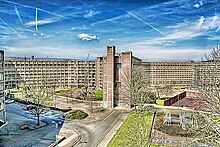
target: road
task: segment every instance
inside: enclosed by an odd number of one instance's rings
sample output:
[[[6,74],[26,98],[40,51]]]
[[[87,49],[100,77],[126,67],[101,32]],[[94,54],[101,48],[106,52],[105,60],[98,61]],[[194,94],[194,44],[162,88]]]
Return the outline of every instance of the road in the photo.
[[[71,128],[76,131],[83,136],[82,137],[82,138],[76,146],[77,147],[94,147],[98,145],[98,144],[103,138],[107,133],[108,128],[114,123],[116,119],[120,117],[122,113],[127,113],[121,110],[114,110],[113,112],[104,119],[102,121],[94,122],[89,122],[85,123],[79,122],[72,122],[65,124],[65,127]]]
[[[63,119],[58,115],[52,116],[46,115],[41,117],[42,124],[44,124],[44,126],[40,128],[33,130],[21,130],[20,127],[25,124],[32,125],[36,124],[36,117],[32,115],[25,110],[25,105],[18,103],[12,103],[6,105],[7,119],[7,125],[0,129],[0,146],[4,146],[29,147],[37,146],[42,147],[46,147],[50,144],[56,139],[56,135],[59,131],[62,125],[59,125],[59,128],[56,128],[54,123],[52,123],[52,121],[63,122]]]

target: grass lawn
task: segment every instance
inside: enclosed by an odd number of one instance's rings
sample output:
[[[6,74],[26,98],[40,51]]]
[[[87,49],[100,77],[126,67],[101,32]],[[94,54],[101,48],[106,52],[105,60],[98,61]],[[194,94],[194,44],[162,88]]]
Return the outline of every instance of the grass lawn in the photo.
[[[17,93],[18,91],[18,89],[14,88],[12,89],[8,89],[6,90],[11,92],[9,93]]]
[[[218,126],[216,127],[219,127],[220,129],[220,121],[218,116],[212,115],[210,116],[208,117],[210,117],[212,122]]]
[[[20,93],[15,93],[14,96],[15,99],[22,99],[22,94]]]
[[[157,105],[164,106],[164,103],[165,99],[157,99],[156,102]]]
[[[110,142],[107,147],[123,147],[126,145],[123,143],[128,142],[129,142],[129,138],[128,133],[129,131],[131,134],[132,127],[131,129],[132,124],[136,124],[140,123],[139,120],[136,115],[134,111],[132,111],[128,117],[122,125],[119,130]],[[153,112],[151,111],[145,111],[142,116],[143,117],[147,119],[145,119],[147,130],[151,129],[150,128],[150,126]],[[163,147],[170,147],[172,146],[163,145],[159,145],[151,144],[152,147],[160,146]],[[147,136],[148,136],[148,134],[144,135]],[[136,130],[134,129],[133,129],[134,131]],[[138,129],[140,129],[139,127]],[[146,139],[147,141],[147,138]]]

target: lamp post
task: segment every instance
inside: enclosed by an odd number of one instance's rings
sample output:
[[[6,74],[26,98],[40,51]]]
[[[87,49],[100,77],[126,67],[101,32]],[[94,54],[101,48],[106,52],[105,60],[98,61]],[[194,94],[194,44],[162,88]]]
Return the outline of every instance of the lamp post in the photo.
[[[57,122],[53,121],[51,122],[55,124],[55,125],[56,130],[59,126],[60,123],[61,125],[61,122]]]

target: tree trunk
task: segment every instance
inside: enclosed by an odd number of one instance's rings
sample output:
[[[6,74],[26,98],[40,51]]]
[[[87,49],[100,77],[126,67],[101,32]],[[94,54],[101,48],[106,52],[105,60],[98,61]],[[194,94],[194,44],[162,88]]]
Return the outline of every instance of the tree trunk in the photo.
[[[37,116],[37,126],[40,126],[40,114],[36,114]]]

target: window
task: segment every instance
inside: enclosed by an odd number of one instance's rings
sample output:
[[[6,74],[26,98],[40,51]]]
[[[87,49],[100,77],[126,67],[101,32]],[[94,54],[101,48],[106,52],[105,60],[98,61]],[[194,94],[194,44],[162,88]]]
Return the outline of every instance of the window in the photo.
[[[120,69],[121,67],[121,63],[116,63],[116,69]]]
[[[120,88],[121,86],[121,82],[117,81],[116,80],[115,87]]]
[[[3,73],[0,73],[0,80],[3,80]]]

